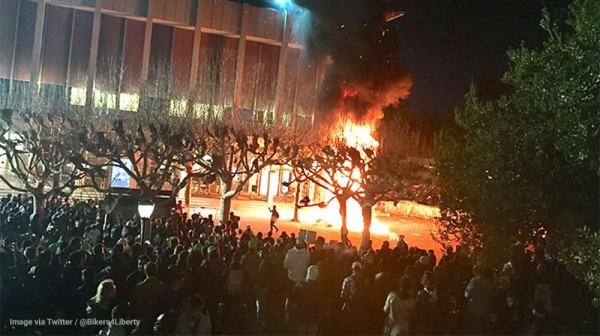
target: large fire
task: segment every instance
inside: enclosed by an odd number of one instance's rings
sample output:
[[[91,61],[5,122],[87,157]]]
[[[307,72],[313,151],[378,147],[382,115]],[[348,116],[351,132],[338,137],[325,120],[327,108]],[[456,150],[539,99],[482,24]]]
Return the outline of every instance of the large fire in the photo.
[[[370,149],[376,151],[379,147],[379,143],[373,136],[375,129],[374,123],[366,123],[358,124],[350,120],[347,120],[338,122],[339,128],[333,135],[343,142],[348,146],[353,147],[364,153],[364,149]],[[347,202],[347,228],[349,232],[363,232],[363,218],[361,206],[356,200],[351,198]],[[334,199],[323,209],[314,214],[313,220],[324,222],[336,227],[341,228],[342,221],[339,210],[339,203]],[[350,185],[351,190],[360,192],[362,187],[360,182],[364,178],[358,169],[353,169],[349,177],[341,171],[335,174],[338,185]],[[378,220],[373,215],[370,230],[372,234],[387,236],[391,241],[397,239],[397,234],[391,232],[388,226]],[[328,200],[333,198],[333,194],[326,190],[324,199]]]

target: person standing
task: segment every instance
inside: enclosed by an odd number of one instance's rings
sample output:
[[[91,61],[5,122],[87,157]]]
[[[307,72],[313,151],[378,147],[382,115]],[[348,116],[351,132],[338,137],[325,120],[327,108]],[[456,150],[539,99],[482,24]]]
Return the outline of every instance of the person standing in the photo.
[[[367,302],[367,296],[370,291],[367,287],[367,283],[363,274],[363,266],[361,262],[355,261],[351,265],[352,274],[344,278],[342,285],[340,296],[342,303],[342,330],[344,334],[366,334],[365,326],[367,325],[365,310]]]
[[[152,333],[152,328],[157,317],[164,312],[164,302],[167,292],[167,286],[162,282],[156,278],[157,266],[152,261],[145,264],[144,269],[146,276],[146,280],[136,285],[134,288],[130,298],[130,317],[140,321],[139,325],[133,333],[135,335],[147,335]]]
[[[279,214],[276,208],[276,205],[273,205],[273,208],[268,208],[271,213],[270,224],[270,232],[274,231],[272,230],[275,229],[277,233],[278,232],[279,228],[275,225],[279,218]]]

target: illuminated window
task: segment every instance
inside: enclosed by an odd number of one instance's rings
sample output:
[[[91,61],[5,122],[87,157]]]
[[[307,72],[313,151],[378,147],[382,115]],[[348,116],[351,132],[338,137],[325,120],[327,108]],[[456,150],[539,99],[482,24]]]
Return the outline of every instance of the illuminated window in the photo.
[[[283,125],[288,126],[292,123],[293,119],[292,115],[289,113],[283,113],[282,115],[282,119]]]
[[[194,117],[200,119],[207,119],[207,118],[209,114],[210,105],[201,103],[195,103],[193,107],[193,109]]]
[[[86,97],[86,89],[84,88],[80,88],[72,87],[71,89],[70,100],[70,104],[72,105],[83,106],[85,105]]]
[[[173,100],[171,100],[170,105],[170,114],[174,116],[176,116],[183,117],[187,115],[187,100],[177,99]]]
[[[112,94],[98,90],[96,90],[98,89],[94,90],[94,106],[97,108],[115,109],[116,105],[116,94]]]
[[[201,119],[219,119],[223,117],[226,108],[222,106],[213,105],[202,103],[195,103],[193,109],[195,117]]]
[[[120,110],[125,111],[137,112],[138,111],[140,98],[139,95],[135,94],[131,94],[121,93],[119,102]]]

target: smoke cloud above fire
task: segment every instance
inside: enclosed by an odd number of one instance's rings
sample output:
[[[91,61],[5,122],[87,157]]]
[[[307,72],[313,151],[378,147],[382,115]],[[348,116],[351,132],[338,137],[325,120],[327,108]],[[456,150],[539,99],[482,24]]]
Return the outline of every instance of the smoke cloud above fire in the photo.
[[[351,118],[357,122],[381,118],[382,108],[406,98],[409,94],[412,83],[407,64],[400,55],[400,41],[397,35],[389,29],[392,25],[389,21],[401,16],[400,8],[395,8],[391,0],[295,0],[296,5],[310,12],[309,24],[311,28],[306,34],[305,44],[310,54],[325,65],[319,97],[319,111],[325,120],[337,115],[346,118]]]

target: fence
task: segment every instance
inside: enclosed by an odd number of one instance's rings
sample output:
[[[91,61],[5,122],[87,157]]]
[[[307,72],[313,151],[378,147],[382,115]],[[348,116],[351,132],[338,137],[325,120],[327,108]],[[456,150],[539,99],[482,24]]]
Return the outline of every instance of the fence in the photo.
[[[440,216],[440,209],[436,207],[424,205],[417,203],[409,201],[401,201],[394,205],[394,202],[380,202],[377,207],[379,211],[390,214],[397,214],[422,218],[433,219]]]

